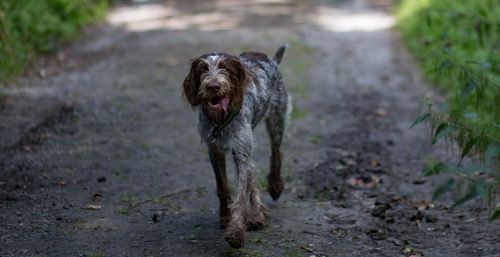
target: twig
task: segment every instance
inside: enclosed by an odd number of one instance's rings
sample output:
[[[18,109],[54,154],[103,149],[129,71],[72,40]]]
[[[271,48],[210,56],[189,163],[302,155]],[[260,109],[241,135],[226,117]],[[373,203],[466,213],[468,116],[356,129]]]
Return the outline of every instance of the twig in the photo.
[[[159,198],[166,198],[179,194],[189,192],[195,190],[204,189],[204,187],[200,187],[193,189],[194,188],[189,188],[176,191],[153,197],[151,197],[147,199],[141,200],[134,202],[130,203],[129,206],[134,207],[136,207],[142,204],[147,203]]]

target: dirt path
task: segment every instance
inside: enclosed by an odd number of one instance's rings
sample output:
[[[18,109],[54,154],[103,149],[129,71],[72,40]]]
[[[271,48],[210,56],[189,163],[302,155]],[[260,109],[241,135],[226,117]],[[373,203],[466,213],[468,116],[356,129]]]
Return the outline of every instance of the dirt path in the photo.
[[[418,111],[422,97],[433,92],[422,81],[413,62],[404,51],[396,34],[390,28],[394,20],[385,12],[389,6],[385,0],[359,0],[355,1],[186,1],[130,5],[114,9],[107,23],[91,30],[78,42],[65,48],[58,61],[63,63],[47,70],[45,78],[23,78],[5,88],[9,96],[0,108],[0,256],[320,256],[500,256],[500,222],[486,222],[486,211],[481,204],[472,203],[448,213],[449,199],[431,204],[428,200],[440,178],[422,178],[420,174],[425,158],[433,153],[429,147],[424,128],[408,129]],[[274,202],[266,194],[271,213],[269,224],[265,229],[248,233],[245,249],[231,250],[222,238],[223,230],[219,229],[214,179],[205,150],[196,132],[196,116],[180,96],[180,83],[185,75],[189,59],[206,52],[216,50],[235,53],[251,49],[271,53],[284,42],[290,42],[282,67],[286,86],[293,94],[295,108],[285,142],[285,162],[286,190],[280,201]],[[263,127],[257,127],[255,158],[262,182],[267,174],[269,147]],[[89,210],[80,208],[90,204],[101,209]]]

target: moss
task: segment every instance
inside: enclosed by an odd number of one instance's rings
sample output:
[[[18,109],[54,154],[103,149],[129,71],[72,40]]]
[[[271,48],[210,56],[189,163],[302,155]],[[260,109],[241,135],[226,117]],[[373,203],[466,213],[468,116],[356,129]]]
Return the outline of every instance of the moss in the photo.
[[[119,214],[126,215],[130,214],[130,209],[125,207],[120,207],[116,209],[115,212],[115,213]]]
[[[55,49],[56,45],[62,40],[67,40],[77,35],[80,30],[83,26],[103,17],[106,11],[108,4],[108,0],[25,0],[23,1],[0,1],[0,60],[0,80],[5,80],[12,76],[20,73],[31,59],[39,53],[49,52]]]

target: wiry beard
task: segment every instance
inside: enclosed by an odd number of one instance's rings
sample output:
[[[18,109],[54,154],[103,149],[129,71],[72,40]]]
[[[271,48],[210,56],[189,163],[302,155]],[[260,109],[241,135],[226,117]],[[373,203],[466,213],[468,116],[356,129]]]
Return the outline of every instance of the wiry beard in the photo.
[[[226,112],[223,110],[209,110],[209,109],[204,107],[203,110],[210,120],[211,121],[217,124],[221,124],[224,120],[226,116]]]

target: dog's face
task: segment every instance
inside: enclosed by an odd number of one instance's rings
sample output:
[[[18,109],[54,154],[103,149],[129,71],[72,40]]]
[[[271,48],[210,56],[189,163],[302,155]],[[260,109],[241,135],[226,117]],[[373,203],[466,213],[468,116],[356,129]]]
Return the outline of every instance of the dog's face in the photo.
[[[194,107],[201,104],[203,110],[211,120],[218,122],[222,121],[228,112],[232,110],[241,108],[243,100],[245,74],[245,70],[238,57],[219,53],[213,53],[204,55],[192,61],[190,72],[186,77],[183,84],[184,94],[190,104]]]

